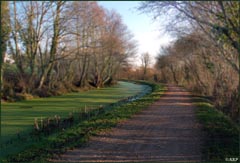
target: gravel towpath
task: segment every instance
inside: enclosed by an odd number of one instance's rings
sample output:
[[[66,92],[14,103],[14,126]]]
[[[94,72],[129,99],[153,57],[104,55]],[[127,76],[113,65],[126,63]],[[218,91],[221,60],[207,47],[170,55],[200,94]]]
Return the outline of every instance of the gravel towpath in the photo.
[[[179,87],[169,85],[168,90],[159,100],[130,119],[120,123],[110,131],[101,133],[98,135],[91,138],[87,146],[81,148],[68,151],[58,159],[50,160],[54,162],[201,162],[201,153],[202,135],[201,128],[196,119],[195,114],[195,108],[192,103],[190,93]]]

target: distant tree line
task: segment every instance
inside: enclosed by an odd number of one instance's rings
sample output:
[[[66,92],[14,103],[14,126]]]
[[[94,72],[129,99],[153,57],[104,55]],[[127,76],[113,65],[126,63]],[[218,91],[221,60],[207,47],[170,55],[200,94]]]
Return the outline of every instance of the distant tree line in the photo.
[[[47,1],[10,2],[4,1],[1,5],[2,45],[2,65],[1,69],[2,93],[2,98],[8,100],[28,94],[40,96],[48,96],[76,90],[77,88],[94,87],[102,87],[113,83],[116,78],[116,73],[122,66],[128,62],[128,58],[134,55],[136,46],[132,35],[124,24],[119,14],[114,11],[110,11],[98,5],[98,2],[87,2]]]
[[[166,32],[168,32],[177,38],[169,46],[161,47],[155,67],[158,71],[158,80],[163,82],[174,83],[181,85],[195,92],[212,97],[214,101],[215,106],[236,121],[239,120],[240,103],[239,96],[239,62],[240,50],[239,41],[240,35],[239,20],[240,14],[239,9],[240,7],[239,2],[233,1],[152,1],[142,2],[139,8],[140,11],[150,13],[156,21],[164,20]]]

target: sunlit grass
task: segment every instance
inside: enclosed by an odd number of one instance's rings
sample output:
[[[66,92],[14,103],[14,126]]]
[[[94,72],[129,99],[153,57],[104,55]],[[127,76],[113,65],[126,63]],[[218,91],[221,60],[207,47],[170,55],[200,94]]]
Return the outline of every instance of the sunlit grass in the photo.
[[[83,145],[88,141],[90,136],[94,135],[103,130],[111,129],[109,128],[116,126],[116,124],[122,120],[130,118],[133,115],[145,108],[151,104],[155,101],[158,100],[164,90],[162,86],[156,84],[146,83],[145,84],[151,85],[153,92],[159,92],[157,93],[151,93],[144,96],[140,98],[135,101],[127,103],[123,103],[122,105],[117,105],[113,107],[108,107],[104,108],[104,112],[98,115],[80,122],[76,124],[70,128],[66,128],[64,131],[62,130],[48,136],[42,137],[42,139],[38,141],[25,145],[25,147],[18,151],[12,149],[10,157],[1,158],[3,162],[28,162],[32,161],[39,162],[46,162],[48,158],[52,157],[57,154],[59,154],[69,149]]]
[[[116,102],[122,98],[135,95],[146,90],[151,88],[145,85],[139,85],[131,83],[124,82],[120,82],[116,86],[110,87],[78,93],[70,93],[65,95],[46,98],[40,98],[24,101],[12,103],[3,103],[1,107],[2,114],[1,118],[2,124],[1,128],[2,132],[1,138],[3,142],[15,136],[19,132],[24,132],[32,129],[33,127],[34,118],[39,118],[52,117],[55,115],[59,115],[62,117],[68,117],[69,112],[76,111],[86,106],[89,107],[96,107],[100,105],[104,105]]]

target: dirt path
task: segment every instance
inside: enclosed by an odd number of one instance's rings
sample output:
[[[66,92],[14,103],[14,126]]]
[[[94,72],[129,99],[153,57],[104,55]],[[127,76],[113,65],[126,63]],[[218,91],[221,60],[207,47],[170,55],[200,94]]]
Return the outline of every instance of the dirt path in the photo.
[[[168,90],[163,97],[148,108],[136,115],[131,119],[121,123],[109,132],[99,134],[98,136],[92,137],[87,146],[79,149],[71,150],[61,156],[61,159],[51,161],[60,162],[134,162],[154,161],[159,162],[197,162],[201,161],[201,154],[200,149],[202,140],[201,139],[202,133],[194,115],[194,107],[191,103],[190,94],[179,87],[172,86],[168,86]]]

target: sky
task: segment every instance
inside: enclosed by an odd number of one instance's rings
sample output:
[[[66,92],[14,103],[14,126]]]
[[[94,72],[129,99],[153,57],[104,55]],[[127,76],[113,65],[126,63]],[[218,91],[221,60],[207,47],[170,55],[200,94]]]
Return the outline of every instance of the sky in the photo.
[[[152,64],[154,64],[154,59],[159,51],[160,47],[166,45],[171,41],[171,37],[168,35],[163,33],[163,31],[160,31],[161,25],[159,22],[154,22],[150,16],[145,13],[142,13],[135,8],[138,7],[140,3],[139,1],[99,1],[98,3],[105,8],[109,10],[113,9],[119,13],[122,17],[123,23],[127,25],[128,29],[133,33],[135,41],[136,40],[137,40],[138,48],[137,54],[139,57],[142,53],[148,52],[151,56],[152,60]],[[139,59],[135,60],[135,64],[139,65],[141,64],[140,57],[137,58]]]

